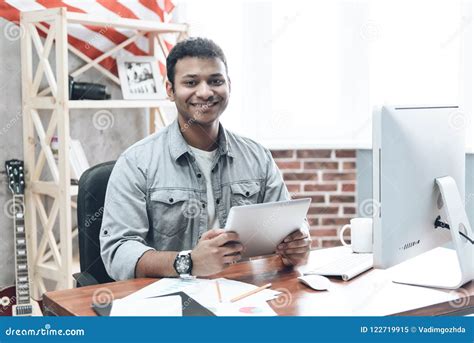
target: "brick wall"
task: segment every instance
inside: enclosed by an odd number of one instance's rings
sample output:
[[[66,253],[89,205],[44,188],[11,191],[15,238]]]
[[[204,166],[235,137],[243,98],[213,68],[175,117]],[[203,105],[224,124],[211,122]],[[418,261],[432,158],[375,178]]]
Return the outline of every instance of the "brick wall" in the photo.
[[[311,234],[313,241],[313,247],[320,248],[341,245],[337,236],[338,230],[343,225],[349,223],[350,218],[355,217],[357,212],[356,203],[356,150],[273,150],[272,154],[283,175],[286,185],[293,198],[312,197],[312,202],[308,214],[308,219],[311,226]]]

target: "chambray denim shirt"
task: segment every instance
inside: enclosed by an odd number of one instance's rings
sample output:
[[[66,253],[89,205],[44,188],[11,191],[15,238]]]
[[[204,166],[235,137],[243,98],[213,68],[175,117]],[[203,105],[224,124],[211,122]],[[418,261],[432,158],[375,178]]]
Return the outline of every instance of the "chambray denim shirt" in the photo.
[[[134,279],[136,265],[140,257],[148,250],[169,251],[191,250],[197,243],[201,235],[208,230],[206,182],[192,152],[183,137],[177,119],[171,125],[129,147],[118,159],[108,182],[100,238],[101,255],[108,274],[115,280]],[[281,175],[269,151],[251,139],[241,137],[225,129],[220,125],[218,140],[218,149],[211,173],[216,212],[220,227],[224,227],[231,207],[241,205],[288,200],[290,197]]]

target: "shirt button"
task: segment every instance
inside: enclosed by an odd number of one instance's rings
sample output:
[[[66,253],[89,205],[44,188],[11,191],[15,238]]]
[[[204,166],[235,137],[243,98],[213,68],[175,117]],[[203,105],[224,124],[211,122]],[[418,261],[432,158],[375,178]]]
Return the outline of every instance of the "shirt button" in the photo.
[[[201,178],[202,175],[199,173],[197,175],[198,178]]]
[[[202,208],[205,208],[206,206],[204,202],[202,205]]]
[[[250,194],[248,191],[244,194],[247,196],[251,195]]]
[[[171,203],[175,200],[173,198],[169,198],[169,202]]]
[[[220,203],[220,199],[216,199],[216,204],[219,204]]]

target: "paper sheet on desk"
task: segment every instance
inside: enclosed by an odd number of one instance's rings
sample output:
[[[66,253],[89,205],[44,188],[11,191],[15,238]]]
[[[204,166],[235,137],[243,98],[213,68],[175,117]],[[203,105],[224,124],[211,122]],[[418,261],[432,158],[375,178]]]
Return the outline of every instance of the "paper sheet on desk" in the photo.
[[[125,299],[140,299],[163,295],[175,292],[183,291],[202,305],[209,308],[214,307],[218,300],[216,285],[216,280],[218,281],[224,302],[244,293],[257,288],[257,286],[250,284],[233,280],[222,278],[210,280],[208,279],[197,279],[187,280],[176,278],[163,278],[124,298]],[[245,298],[251,301],[267,301],[276,298],[281,292],[267,289]]]
[[[393,282],[391,277],[373,285],[374,289],[371,295],[361,300],[365,300],[364,304],[360,303],[359,307],[354,309],[354,315],[371,316],[388,315],[411,310],[428,306],[434,304],[455,300],[456,296],[452,293],[441,290],[429,288],[414,286],[399,284]]]
[[[391,274],[386,270],[377,270],[372,270],[370,278],[366,277],[356,278],[348,284],[342,283],[333,283],[332,287],[330,292],[320,292],[312,300],[309,304],[302,304],[301,310],[317,316],[384,316],[427,306],[438,303],[455,300],[456,296],[452,293],[435,289],[398,284],[392,282]],[[343,290],[350,286],[351,292]],[[305,310],[305,306],[312,307]]]
[[[182,316],[182,302],[180,296],[169,296],[165,297],[144,299],[118,299],[113,301],[110,316]]]
[[[277,315],[273,309],[269,305],[266,301],[248,299],[246,298],[239,301],[233,303],[229,302],[218,303],[213,306],[215,307],[209,307],[210,310],[216,314],[216,316],[242,316],[246,317],[261,316],[275,316]]]

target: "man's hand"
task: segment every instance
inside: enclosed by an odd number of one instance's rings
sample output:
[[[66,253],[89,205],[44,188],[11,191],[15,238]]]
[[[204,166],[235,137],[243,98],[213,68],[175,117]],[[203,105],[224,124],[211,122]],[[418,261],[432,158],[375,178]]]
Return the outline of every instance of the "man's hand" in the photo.
[[[193,261],[192,275],[197,276],[205,276],[214,274],[220,272],[230,264],[236,262],[241,259],[241,252],[243,248],[242,244],[240,243],[238,234],[234,232],[226,232],[222,229],[213,229],[204,233],[196,246],[191,253],[192,263]]]
[[[276,253],[281,256],[283,261],[284,265],[289,266],[294,266],[304,264],[306,263],[308,258],[311,246],[311,239],[308,234],[300,229],[298,229],[286,237],[277,247]]]

